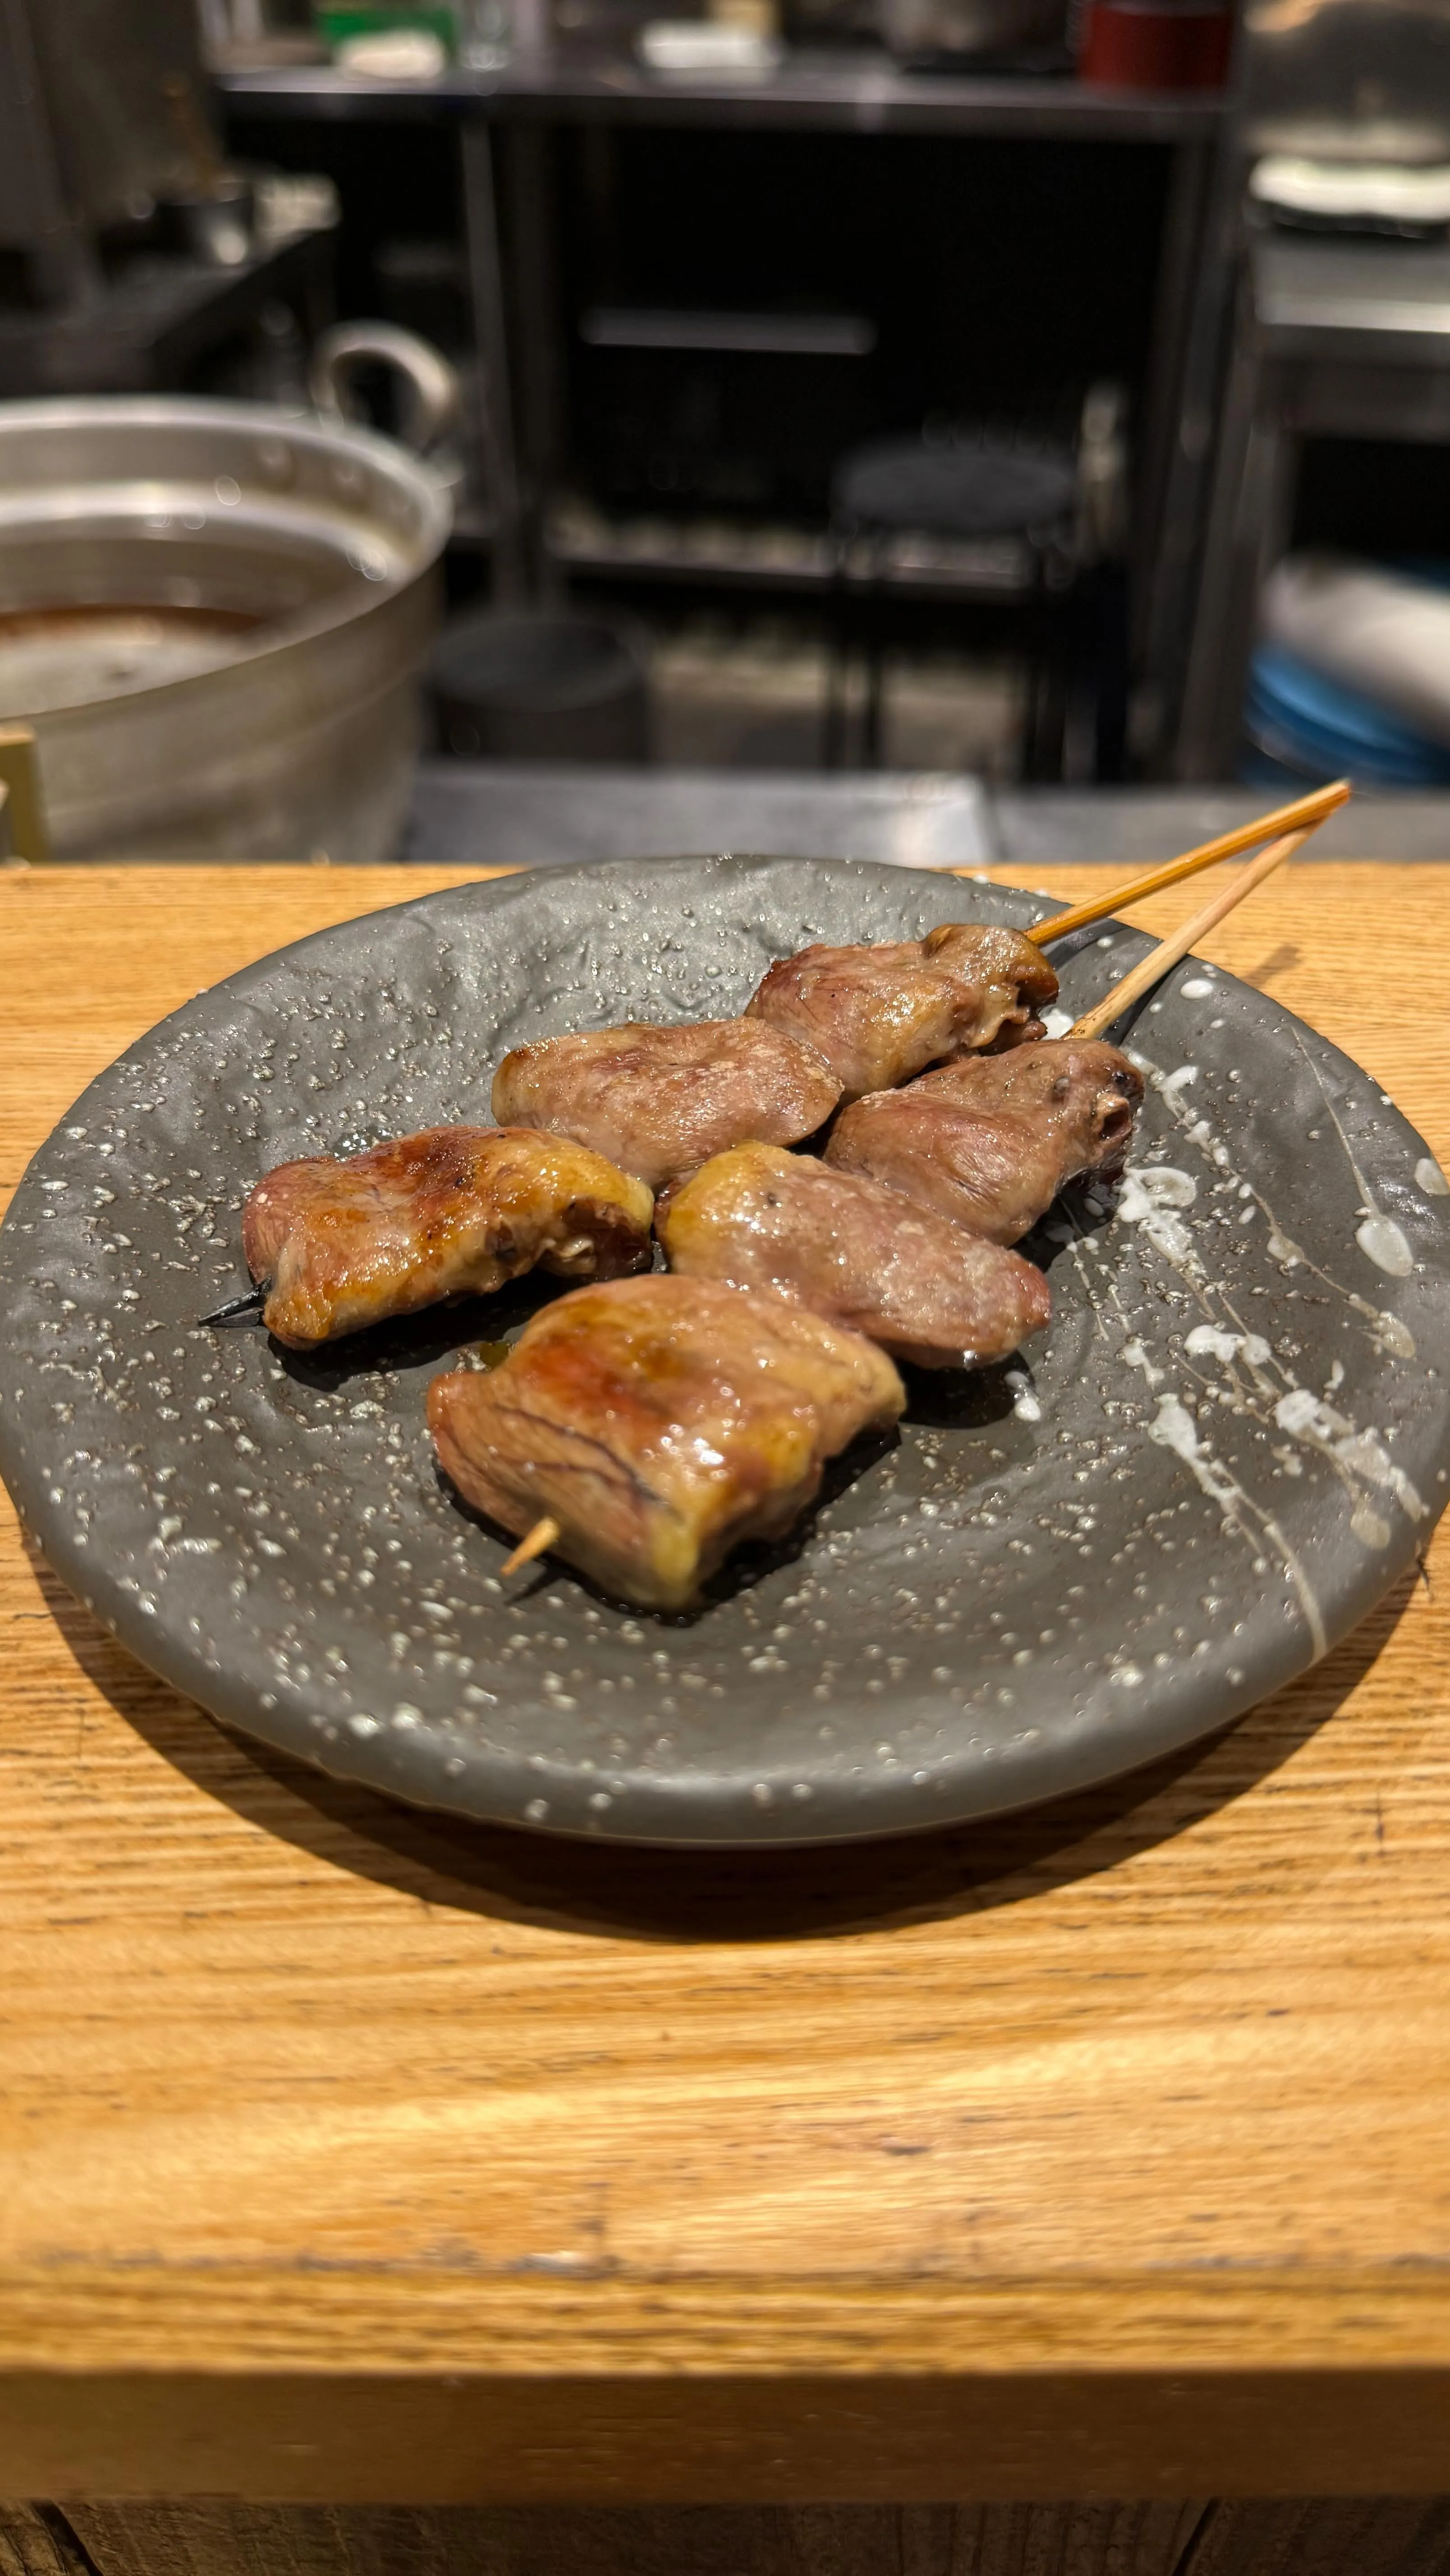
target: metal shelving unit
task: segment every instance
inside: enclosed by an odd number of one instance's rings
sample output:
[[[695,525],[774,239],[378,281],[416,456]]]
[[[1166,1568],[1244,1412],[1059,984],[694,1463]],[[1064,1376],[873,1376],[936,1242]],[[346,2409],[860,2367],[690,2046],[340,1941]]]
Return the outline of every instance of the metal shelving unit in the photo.
[[[558,297],[552,238],[550,137],[562,128],[706,128],[728,133],[938,137],[1166,148],[1171,156],[1141,425],[1133,551],[1136,664],[1161,678],[1156,767],[1170,762],[1203,526],[1209,453],[1232,278],[1237,201],[1226,179],[1229,108],[1218,96],[1108,93],[1056,75],[1032,78],[909,73],[875,50],[797,50],[764,79],[657,76],[625,56],[577,53],[560,46],[488,74],[451,71],[432,83],[382,83],[311,65],[232,73],[222,83],[233,114],[248,118],[440,125],[451,132],[459,159],[474,334],[489,395],[479,481],[492,497],[498,587],[504,596],[527,595],[554,571],[658,586],[698,580],[712,587],[799,597],[825,591],[824,548],[777,546],[763,525],[748,544],[697,546],[686,532],[651,552],[619,524],[550,544],[550,527],[563,492]],[[898,567],[888,582],[893,597],[1002,601],[1012,584],[982,569],[924,562]],[[529,315],[529,329],[509,328],[508,315]]]

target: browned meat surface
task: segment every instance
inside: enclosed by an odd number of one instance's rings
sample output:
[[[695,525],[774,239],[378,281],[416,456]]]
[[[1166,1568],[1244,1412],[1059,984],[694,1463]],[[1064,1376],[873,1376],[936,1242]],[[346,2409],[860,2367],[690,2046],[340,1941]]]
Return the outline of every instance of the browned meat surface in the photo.
[[[428,1416],[441,1464],[467,1501],[518,1536],[547,1514],[560,1525],[557,1550],[611,1593],[658,1610],[683,1608],[732,1547],[748,1537],[779,1537],[817,1492],[823,1463],[865,1428],[890,1425],[904,1408],[904,1391],[892,1362],[868,1341],[774,1297],[753,1296],[706,1282],[654,1276],[579,1290],[536,1314],[505,1361],[488,1375],[463,1369],[437,1378],[429,1391]]]
[[[301,1349],[463,1293],[487,1293],[538,1264],[571,1279],[611,1278],[647,1263],[652,1209],[650,1191],[598,1155],[565,1140],[527,1130],[445,1126],[378,1146],[344,1161],[321,1156],[280,1165],[254,1186],[243,1211],[243,1245],[252,1277],[272,1282],[263,1321],[283,1343]]]
[[[655,1188],[747,1138],[789,1145],[816,1132],[841,1096],[839,1084],[813,1048],[773,1029],[739,1019],[669,1026],[629,1023],[604,1031],[566,1035],[517,1048],[498,1067],[492,1094],[493,1115],[576,1137]]]
[[[1089,1173],[1121,1168],[1144,1087],[1138,1071],[1119,1050],[1103,1042],[1065,1038],[990,1057],[968,1057],[923,1077],[902,1091],[874,1093],[846,1110],[833,1132],[826,1159],[836,1168],[874,1178],[1001,1244],[1015,1243],[1038,1220],[1067,1181]]]
[[[789,1297],[872,1338],[899,1356],[933,1368],[1000,1359],[1050,1321],[1050,1291],[1033,1264],[925,1208],[904,1203],[899,1191],[810,1157],[750,1143],[711,1161],[672,1194],[656,1215],[656,1228],[675,1273]]]
[[[1037,948],[1012,929],[991,925],[947,924],[914,942],[839,947],[811,946],[771,967],[747,1007],[747,1015],[811,1043],[834,1070],[848,1099],[903,1083],[932,1063],[964,1051],[1013,1044],[1041,1033],[1035,1014],[1058,994],[1057,977]]]

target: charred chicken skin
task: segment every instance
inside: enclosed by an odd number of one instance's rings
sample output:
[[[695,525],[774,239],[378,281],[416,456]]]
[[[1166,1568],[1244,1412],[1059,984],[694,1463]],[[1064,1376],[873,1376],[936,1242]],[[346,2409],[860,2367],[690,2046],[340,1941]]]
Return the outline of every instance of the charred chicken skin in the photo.
[[[772,1028],[742,1019],[664,1026],[630,1023],[606,1030],[565,1035],[518,1048],[505,1058],[495,1077],[491,1102],[496,1119],[521,1121],[579,1139],[655,1188],[698,1167],[715,1154],[752,1137],[783,1146],[813,1135],[837,1105],[841,1086],[813,1046]]]
[[[262,1315],[269,1330],[289,1347],[301,1350],[451,1297],[490,1292],[538,1264],[571,1280],[610,1278],[648,1265],[652,1193],[597,1154],[559,1137],[524,1130],[444,1125],[378,1146],[343,1161],[323,1156],[282,1164],[253,1188],[243,1211],[243,1249],[253,1278],[272,1283]]]
[[[1093,1173],[1113,1174],[1122,1168],[1145,1086],[1129,1058],[1107,1043],[1068,1038],[1025,1047],[1002,1056],[963,1058],[899,1090],[874,1093],[847,1109],[833,1131],[825,1160],[836,1170],[874,1178],[918,1204],[1006,1246],[1025,1235],[1068,1181]]]
[[[1003,1357],[1050,1320],[1050,1290],[1034,1265],[873,1179],[754,1142],[715,1158],[668,1196],[656,1213],[656,1230],[675,1274],[785,1296],[863,1334],[901,1357],[928,1367],[974,1365]]]
[[[1057,977],[1037,948],[1011,928],[990,925],[945,924],[912,942],[836,947],[813,945],[771,966],[747,1007],[747,1016],[811,1044],[835,1072],[847,1100],[904,1083],[933,1063],[966,1051],[1011,1045],[1042,1034],[1037,1012],[1058,994]]]
[[[657,1275],[578,1290],[536,1314],[504,1362],[488,1374],[462,1369],[437,1378],[430,1389],[427,1415],[441,1465],[466,1500],[517,1536],[548,1515],[559,1525],[555,1549],[612,1594],[658,1611],[683,1608],[735,1544],[781,1536],[818,1490],[823,1464],[867,1427],[887,1427],[904,1409],[904,1390],[892,1362],[869,1341],[774,1297],[754,1296],[708,1282]]]

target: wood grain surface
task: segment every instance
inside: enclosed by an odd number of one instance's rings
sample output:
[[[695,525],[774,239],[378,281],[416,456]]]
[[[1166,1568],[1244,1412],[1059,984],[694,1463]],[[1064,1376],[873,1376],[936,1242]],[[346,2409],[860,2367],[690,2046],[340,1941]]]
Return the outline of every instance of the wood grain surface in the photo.
[[[0,2494],[406,2503],[1017,2499],[1439,2493],[1450,2488],[1450,1548],[1443,1543],[1334,1657],[1216,1741],[1112,1787],[1009,1822],[845,1853],[674,1857],[565,1846],[414,1815],[235,1743],[136,1664],[64,1595],[7,1522],[0,1575]],[[305,930],[460,876],[325,870],[3,872],[0,1175],[6,1185],[85,1081],[146,1024],[218,975]],[[1450,869],[1296,863],[1218,931],[1210,949],[1358,1056],[1442,1152],[1450,1141]],[[1191,885],[1142,909],[1165,924],[1203,896]],[[1387,925],[1412,946],[1414,976],[1387,973]],[[1094,881],[1082,868],[1033,872],[1065,896]]]
[[[1450,2503],[1413,2499],[1295,2500],[1280,2502],[1092,2503],[953,2506],[473,2507],[289,2507],[177,2502],[0,2508],[0,2576],[1445,2576],[1450,2567]]]
[[[1446,2576],[1450,2568],[1450,2505],[1445,2499],[1317,2499],[1251,2501],[875,2506],[852,2505],[661,2507],[322,2507],[183,2502],[0,2506],[0,2576]]]

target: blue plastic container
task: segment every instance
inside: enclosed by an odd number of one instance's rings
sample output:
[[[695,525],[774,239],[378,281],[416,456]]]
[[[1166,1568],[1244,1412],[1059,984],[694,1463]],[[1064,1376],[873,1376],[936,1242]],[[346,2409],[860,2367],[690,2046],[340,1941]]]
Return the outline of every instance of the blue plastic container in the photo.
[[[1254,653],[1245,707],[1246,752],[1240,771],[1246,783],[1320,782],[1345,775],[1361,788],[1437,789],[1450,783],[1450,748],[1421,733],[1371,699],[1328,678],[1282,646],[1263,643]]]

